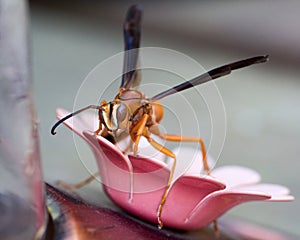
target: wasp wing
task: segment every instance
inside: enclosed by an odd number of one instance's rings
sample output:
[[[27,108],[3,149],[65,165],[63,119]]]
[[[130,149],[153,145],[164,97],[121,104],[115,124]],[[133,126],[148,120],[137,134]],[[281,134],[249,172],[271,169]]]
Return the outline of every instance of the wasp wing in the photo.
[[[138,72],[136,69],[138,64],[141,30],[141,25],[142,11],[139,5],[133,5],[128,10],[124,24],[124,38],[125,48],[123,68],[123,72],[121,84],[120,88],[124,88],[127,89],[135,87],[139,85],[140,79]]]
[[[158,100],[163,98],[167,96],[187,89],[209,81],[229,74],[234,70],[242,68],[249,66],[253,64],[262,63],[268,61],[268,55],[264,55],[266,56],[258,56],[246,59],[228,64],[222,66],[211,70],[192,79],[176,86],[169,89],[156,95],[151,98],[153,100]]]

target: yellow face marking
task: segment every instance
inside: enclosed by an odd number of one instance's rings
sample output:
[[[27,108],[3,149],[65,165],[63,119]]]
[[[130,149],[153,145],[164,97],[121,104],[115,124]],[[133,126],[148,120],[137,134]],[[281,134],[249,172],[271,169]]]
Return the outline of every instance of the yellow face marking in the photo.
[[[102,109],[102,112],[103,120],[104,120],[106,125],[108,129],[112,131],[117,129],[116,123],[112,117],[112,113],[113,107],[111,103],[109,103],[102,106],[103,111]]]

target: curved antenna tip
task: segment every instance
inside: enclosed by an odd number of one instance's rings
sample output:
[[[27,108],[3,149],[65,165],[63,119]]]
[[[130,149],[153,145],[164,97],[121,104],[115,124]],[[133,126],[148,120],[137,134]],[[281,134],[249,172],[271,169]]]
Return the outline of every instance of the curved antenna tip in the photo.
[[[71,113],[68,115],[60,119],[55,123],[51,129],[51,134],[54,135],[56,134],[56,131],[55,131],[58,126],[66,120],[86,110],[91,108],[92,109],[96,109],[101,110],[101,106],[91,105],[88,106],[83,108],[72,113]]]
[[[61,121],[59,121],[55,123],[51,129],[51,131],[50,131],[52,135],[56,135],[57,132],[55,131],[58,126],[59,124],[60,126]]]

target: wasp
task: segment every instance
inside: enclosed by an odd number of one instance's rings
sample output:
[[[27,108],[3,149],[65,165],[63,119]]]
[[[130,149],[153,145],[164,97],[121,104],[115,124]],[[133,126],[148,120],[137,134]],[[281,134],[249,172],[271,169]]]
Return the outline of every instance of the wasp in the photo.
[[[216,68],[180,84],[149,98],[142,92],[137,89],[140,83],[140,73],[136,70],[138,63],[138,50],[140,46],[142,10],[139,5],[133,5],[128,10],[123,27],[125,48],[124,54],[123,73],[121,83],[117,94],[113,100],[109,102],[103,101],[98,105],[90,105],[72,113],[57,121],[51,130],[52,135],[56,134],[55,129],[66,120],[80,113],[89,109],[93,109],[98,110],[99,126],[95,133],[109,140],[114,143],[116,143],[129,136],[132,141],[124,152],[127,153],[132,152],[137,155],[140,140],[142,136],[157,150],[173,159],[173,161],[167,185],[157,210],[157,218],[160,229],[163,225],[161,218],[161,214],[172,180],[176,165],[176,157],[173,152],[153,139],[151,135],[155,135],[164,140],[178,142],[195,142],[199,143],[202,154],[202,158],[204,169],[209,176],[210,170],[207,161],[207,155],[204,141],[199,137],[194,137],[163,133],[159,130],[159,126],[164,114],[164,109],[159,100],[171,95],[207,82],[229,74],[234,70],[246,67],[253,64],[262,63],[268,61],[268,55],[257,56],[227,64]]]

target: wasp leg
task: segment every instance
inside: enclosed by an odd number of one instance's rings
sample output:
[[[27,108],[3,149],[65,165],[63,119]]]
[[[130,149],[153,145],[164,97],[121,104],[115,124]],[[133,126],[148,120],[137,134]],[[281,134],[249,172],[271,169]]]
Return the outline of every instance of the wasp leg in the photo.
[[[205,171],[209,176],[210,174],[210,169],[208,165],[207,158],[206,148],[203,140],[199,137],[195,137],[183,136],[171,134],[166,134],[158,132],[157,128],[154,128],[155,132],[152,133],[156,135],[157,135],[161,138],[168,141],[181,142],[199,142],[202,153],[202,157],[203,165]]]
[[[133,140],[134,144],[134,150],[133,148],[134,155],[137,155],[138,147],[139,142],[142,135],[146,127],[146,124],[148,120],[149,116],[148,114],[144,114],[139,122],[134,126],[133,127],[130,132],[131,138]]]
[[[220,233],[219,230],[218,225],[218,221],[216,220],[213,221],[213,225],[214,233],[216,238],[219,238]]]
[[[171,184],[175,170],[176,164],[176,155],[171,151],[160,144],[151,138],[149,132],[145,130],[143,134],[143,135],[153,147],[162,153],[174,159],[174,161],[172,165],[169,178],[167,184],[166,188],[161,199],[157,212],[158,223],[159,225],[157,226],[161,229],[163,227],[163,223],[161,219],[161,216],[164,204],[165,204],[169,189],[170,189]]]
[[[173,177],[175,171],[176,163],[176,158],[175,154],[151,138],[146,126],[149,116],[148,114],[144,114],[139,122],[131,129],[130,134],[134,142],[134,152],[135,156],[137,154],[138,146],[141,136],[144,136],[153,147],[164,154],[168,156],[173,158],[174,160],[169,177],[166,188],[162,196],[157,212],[158,225],[160,229],[163,227],[163,223],[161,219],[161,216],[164,204],[165,204],[167,196]]]
[[[98,117],[99,121],[98,128],[94,133],[96,134],[94,135],[99,135],[99,133],[100,133],[102,129],[103,119],[101,106],[105,105],[106,103],[105,99],[104,101],[103,99],[100,103],[100,108],[97,109],[99,109],[98,113]],[[106,128],[103,129],[107,130]],[[106,132],[105,134],[107,134]]]
[[[207,158],[206,148],[203,140],[199,137],[193,137],[183,136],[171,134],[165,134],[161,133],[157,127],[152,128],[154,129],[150,129],[153,134],[157,135],[163,139],[168,141],[183,142],[199,142],[202,153],[203,165],[204,169],[209,176],[210,174],[210,169],[208,165]],[[220,235],[219,234],[219,232],[217,220],[214,220],[213,223],[214,231],[216,236]]]
[[[78,183],[74,184],[69,184],[59,180],[57,181],[56,182],[57,185],[65,189],[69,190],[73,190],[78,189],[88,184],[94,180],[97,179],[95,178],[99,175],[98,171],[97,173],[95,173],[86,179]]]
[[[99,126],[98,128],[95,132],[94,131],[95,135],[99,135],[100,131],[101,133],[102,127],[102,123],[99,119]]]

